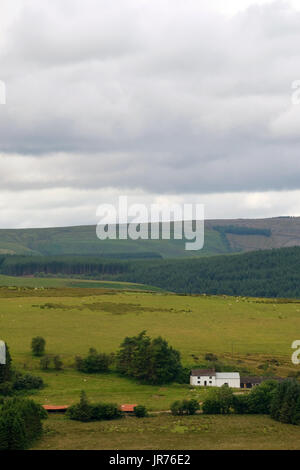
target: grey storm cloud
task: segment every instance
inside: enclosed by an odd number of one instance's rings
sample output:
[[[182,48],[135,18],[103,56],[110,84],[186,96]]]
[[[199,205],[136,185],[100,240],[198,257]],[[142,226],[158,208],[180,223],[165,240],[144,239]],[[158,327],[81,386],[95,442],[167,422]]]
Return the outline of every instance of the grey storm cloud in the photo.
[[[0,48],[0,77],[7,84],[7,105],[0,108],[0,183],[2,189],[17,191],[51,188],[136,188],[151,193],[203,193],[280,190],[300,188],[299,138],[300,134],[300,107],[291,104],[291,83],[299,77],[300,13],[284,2],[276,1],[262,6],[254,5],[229,18],[206,7],[205,2],[170,0],[115,0],[111,2],[100,0],[54,0],[50,2],[26,1],[4,34],[5,41]]]

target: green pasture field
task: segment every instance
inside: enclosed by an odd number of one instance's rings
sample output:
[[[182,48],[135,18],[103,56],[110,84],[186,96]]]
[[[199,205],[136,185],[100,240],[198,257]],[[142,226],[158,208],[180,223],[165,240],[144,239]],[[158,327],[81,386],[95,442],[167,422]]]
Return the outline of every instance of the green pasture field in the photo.
[[[226,297],[186,296],[171,294],[101,289],[43,288],[0,288],[0,335],[9,345],[15,366],[22,370],[32,371],[42,376],[48,386],[35,395],[37,401],[54,404],[70,404],[77,400],[81,389],[85,389],[92,399],[134,402],[143,402],[153,410],[165,409],[173,399],[190,396],[188,384],[167,386],[161,391],[161,387],[143,386],[112,373],[103,375],[86,376],[72,369],[75,355],[85,355],[90,347],[106,353],[116,352],[124,337],[135,335],[144,329],[152,337],[160,335],[167,339],[172,346],[181,352],[183,364],[188,367],[203,365],[205,353],[212,352],[217,355],[220,361],[235,370],[245,370],[262,375],[262,368],[267,361],[276,359],[277,364],[266,372],[270,374],[286,376],[290,371],[298,371],[297,366],[291,365],[291,343],[300,336],[300,304],[295,302],[285,303]],[[33,358],[30,347],[31,339],[38,334],[46,339],[47,354],[60,354],[65,366],[62,372],[44,372],[40,370],[39,359]]]
[[[51,277],[47,278],[29,277],[17,277],[2,275],[0,275],[0,287],[17,287],[40,288],[61,288],[65,287],[70,288],[90,288],[113,289],[123,290],[162,291],[158,287],[148,286],[143,284],[139,284],[127,282],[84,280],[68,278],[57,278]]]
[[[45,433],[43,438],[35,445],[35,449],[82,450],[97,450],[110,449],[125,450],[135,449],[174,450],[179,449],[191,450],[195,449],[238,450],[246,450],[279,449],[291,450],[300,449],[300,427],[274,421],[269,416],[259,415],[199,415],[183,417],[174,417],[170,415],[165,414],[141,419],[130,417],[115,421],[106,421],[90,423],[84,423],[67,420],[64,416],[52,415],[45,423]]]
[[[143,385],[118,375],[113,371],[106,374],[81,374],[72,367],[75,355],[85,355],[90,347],[109,353],[117,350],[124,337],[146,330],[150,336],[164,336],[174,348],[181,352],[183,364],[188,367],[209,366],[203,356],[208,352],[214,352],[222,363],[233,370],[248,370],[254,374],[268,374],[284,376],[300,368],[291,364],[291,343],[300,336],[300,304],[296,301],[205,296],[187,296],[161,292],[146,292],[131,289],[117,290],[109,283],[109,288],[71,288],[62,283],[56,289],[44,283],[54,279],[19,279],[19,287],[0,287],[0,337],[8,343],[15,368],[41,376],[47,386],[31,395],[40,404],[70,405],[78,401],[81,390],[85,390],[91,402],[136,403],[146,405],[151,412],[167,411],[174,400],[194,397],[203,402],[207,393],[203,388],[194,390],[187,384],[173,384],[158,386]],[[74,449],[137,448],[141,449],[216,448],[299,448],[300,428],[277,423],[264,416],[201,416],[179,418],[159,414],[145,420],[130,418],[112,422],[90,423],[86,424],[69,421],[63,416],[52,415],[46,424],[46,433],[36,448]],[[46,352],[51,355],[59,354],[64,362],[64,371],[40,371],[39,359],[32,357],[30,346],[31,338],[38,335],[46,339]],[[21,287],[23,281],[41,282],[32,286]],[[271,361],[273,365],[268,371],[262,369],[266,363]]]

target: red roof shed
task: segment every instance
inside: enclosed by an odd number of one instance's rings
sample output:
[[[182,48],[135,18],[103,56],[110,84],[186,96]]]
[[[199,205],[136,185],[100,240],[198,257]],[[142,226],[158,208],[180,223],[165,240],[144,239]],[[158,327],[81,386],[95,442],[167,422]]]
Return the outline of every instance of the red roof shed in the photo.
[[[121,411],[125,412],[132,413],[134,412],[134,408],[139,405],[136,404],[124,404],[120,406]]]

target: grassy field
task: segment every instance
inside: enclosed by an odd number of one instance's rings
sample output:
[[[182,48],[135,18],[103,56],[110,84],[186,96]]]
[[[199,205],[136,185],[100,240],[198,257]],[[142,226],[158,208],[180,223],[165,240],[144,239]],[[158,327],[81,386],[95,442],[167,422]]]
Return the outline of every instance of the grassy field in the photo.
[[[17,287],[40,288],[62,288],[66,287],[73,288],[91,288],[127,290],[139,290],[143,291],[147,290],[156,291],[161,291],[159,288],[142,284],[126,282],[84,280],[68,278],[52,278],[24,277],[17,277],[0,275],[0,287]]]
[[[171,450],[182,449],[191,450],[195,449],[222,450],[226,449],[245,450],[280,449],[291,450],[300,449],[300,427],[276,422],[267,416],[243,415],[211,416],[199,415],[188,417],[174,417],[170,415],[162,415],[141,419],[130,417],[117,421],[89,423],[82,423],[67,420],[64,416],[52,415],[45,424],[46,431],[44,437],[36,444],[35,449],[54,449],[63,450],[70,449],[77,450],[81,449],[85,450],[90,449],[94,450],[113,449],[123,450],[138,449]]]
[[[153,409],[163,409],[169,399],[159,401],[157,388],[139,386],[117,375],[84,377],[71,368],[75,355],[85,355],[90,347],[109,353],[117,350],[124,337],[145,330],[152,336],[162,335],[177,349],[181,352],[183,364],[189,367],[203,364],[205,353],[210,352],[217,354],[220,360],[232,368],[262,374],[262,369],[268,360],[275,358],[279,363],[266,372],[278,375],[286,375],[298,367],[291,364],[291,344],[300,329],[300,303],[266,302],[252,299],[200,296],[182,296],[173,294],[86,288],[82,289],[62,288],[52,289],[0,288],[0,325],[1,337],[9,344],[15,364],[22,369],[35,371],[44,377],[49,386],[37,394],[37,400],[68,403],[76,400],[81,389],[86,388],[93,398],[113,397],[116,401],[128,399],[135,401],[137,390],[146,390],[145,403]],[[60,354],[65,364],[65,371],[44,373],[39,370],[39,360],[32,357],[30,347],[32,337],[39,335],[46,337],[48,354]],[[188,389],[184,386],[175,386],[176,394],[172,392],[172,400],[176,395],[186,396]]]
[[[162,386],[142,385],[114,373],[90,375],[77,372],[72,367],[75,355],[85,355],[92,346],[103,352],[115,352],[126,335],[134,335],[145,329],[151,337],[161,335],[181,352],[183,364],[188,367],[210,365],[203,360],[206,352],[216,353],[220,361],[232,370],[247,371],[254,374],[268,374],[284,376],[299,369],[291,364],[291,344],[300,329],[300,304],[295,301],[285,302],[258,299],[204,296],[187,296],[158,292],[93,288],[70,288],[62,285],[57,288],[49,287],[0,287],[0,335],[9,345],[15,367],[41,376],[47,386],[31,396],[41,404],[64,404],[69,405],[78,401],[81,390],[85,390],[91,401],[145,404],[151,411],[168,410],[174,400],[194,397],[203,402],[207,392],[203,389],[192,390],[188,384],[174,384]],[[47,424],[48,431],[38,446],[42,448],[142,448],[281,448],[294,448],[298,445],[300,429],[275,423],[266,417],[206,417],[182,418],[182,425],[171,416],[158,416],[141,421],[127,419],[112,423],[96,423],[84,424],[71,422],[60,416],[52,416]],[[64,371],[40,371],[39,359],[33,358],[30,348],[31,338],[38,335],[45,336],[47,353],[60,355],[64,363]],[[267,362],[276,359],[278,363],[263,371]],[[282,437],[285,432],[288,438],[282,443]]]

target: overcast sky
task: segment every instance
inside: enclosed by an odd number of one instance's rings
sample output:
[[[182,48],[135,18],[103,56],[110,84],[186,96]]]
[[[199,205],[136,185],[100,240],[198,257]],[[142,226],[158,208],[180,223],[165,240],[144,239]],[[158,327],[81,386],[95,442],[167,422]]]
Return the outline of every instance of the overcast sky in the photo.
[[[7,85],[6,105],[0,104],[0,227],[48,226],[96,223],[96,207],[103,202],[115,202],[118,195],[129,195],[135,202],[203,202],[207,218],[266,217],[281,215],[300,215],[300,106],[292,102],[292,83],[300,78],[300,1],[195,0],[1,0],[0,33],[0,79]]]

